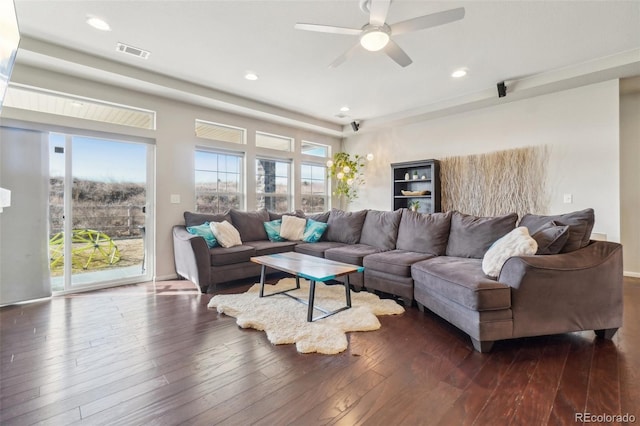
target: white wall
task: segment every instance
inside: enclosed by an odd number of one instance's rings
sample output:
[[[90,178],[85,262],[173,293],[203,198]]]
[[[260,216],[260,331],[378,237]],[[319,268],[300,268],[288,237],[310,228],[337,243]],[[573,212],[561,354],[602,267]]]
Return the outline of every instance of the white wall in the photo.
[[[623,245],[624,265],[625,272],[629,275],[640,277],[640,138],[640,91],[620,96],[620,136],[621,168],[621,228],[622,232],[621,241]]]
[[[346,151],[354,153],[374,152],[375,158],[366,171],[366,184],[361,188],[360,197],[350,207],[351,211],[362,208],[391,209],[391,173],[389,164],[395,162],[491,152],[527,146],[546,145],[551,149],[548,176],[549,214],[563,213],[590,207],[595,208],[596,220],[594,232],[606,233],[609,241],[620,241],[619,104],[618,79],[547,95],[511,102],[506,98],[504,104],[379,131],[366,132],[366,121],[360,131],[344,141]],[[573,204],[563,204],[563,194],[573,194]]]
[[[154,139],[156,143],[156,200],[155,278],[160,279],[175,278],[175,273],[171,229],[174,224],[184,224],[183,211],[193,211],[195,205],[194,150],[197,145],[231,149],[240,148],[246,152],[246,166],[249,173],[247,181],[251,183],[256,153],[270,154],[267,150],[260,150],[253,147],[254,133],[258,130],[295,138],[298,148],[302,139],[330,145],[334,153],[340,149],[342,143],[339,138],[292,127],[216,110],[81,79],[24,65],[15,67],[11,82],[19,83],[111,102],[157,111],[157,129],[153,131],[36,113],[4,107],[1,115],[10,120],[24,120],[39,123],[54,126],[60,126]],[[195,118],[246,128],[249,143],[245,146],[212,141],[195,137],[194,122]],[[249,184],[247,199],[247,210],[255,209],[254,190]],[[170,204],[170,194],[180,194],[181,203]],[[302,156],[296,151],[289,156],[298,163]],[[293,203],[299,206],[301,201],[297,198]]]

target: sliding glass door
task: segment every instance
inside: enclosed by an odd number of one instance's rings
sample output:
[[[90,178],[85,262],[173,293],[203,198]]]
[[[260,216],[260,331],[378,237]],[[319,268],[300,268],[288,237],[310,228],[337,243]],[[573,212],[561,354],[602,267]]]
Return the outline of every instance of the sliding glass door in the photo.
[[[146,241],[150,238],[149,220],[150,192],[149,178],[152,165],[152,146],[142,143],[102,139],[65,134],[51,133],[49,139],[50,188],[49,201],[49,245],[52,291],[72,290],[82,287],[150,280],[149,265],[150,244]]]

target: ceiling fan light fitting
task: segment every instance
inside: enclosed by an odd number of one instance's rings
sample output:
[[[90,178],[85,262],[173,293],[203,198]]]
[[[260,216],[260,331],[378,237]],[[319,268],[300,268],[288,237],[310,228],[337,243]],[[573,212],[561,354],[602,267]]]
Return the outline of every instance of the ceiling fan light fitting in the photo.
[[[375,52],[380,50],[384,48],[388,43],[390,39],[389,31],[382,27],[372,27],[369,29],[365,29],[362,34],[360,38],[360,43],[366,50]]]

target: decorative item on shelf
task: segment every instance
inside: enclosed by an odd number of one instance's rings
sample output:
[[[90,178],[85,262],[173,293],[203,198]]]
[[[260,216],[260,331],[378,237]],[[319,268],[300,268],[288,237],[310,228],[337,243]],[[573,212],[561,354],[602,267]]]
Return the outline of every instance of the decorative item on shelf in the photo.
[[[415,200],[409,203],[409,209],[412,211],[417,212],[420,206],[420,205],[419,201]]]
[[[419,191],[415,191],[401,190],[402,195],[407,196],[417,196],[430,195],[430,191],[426,190]]]
[[[328,160],[326,164],[329,177],[336,180],[336,184],[334,188],[333,194],[341,198],[341,204],[344,199],[349,202],[357,198],[358,186],[365,184],[363,172],[367,161],[373,160],[373,154],[369,153],[366,157],[355,153],[352,159],[350,153],[338,152],[333,156],[333,160]]]
[[[424,175],[422,175],[421,178],[422,180],[426,180],[426,176]]]
[[[413,179],[416,180],[418,179],[418,172],[414,170],[413,175]]]
[[[405,173],[404,178],[406,180],[410,180],[410,175],[407,171],[407,173]]]

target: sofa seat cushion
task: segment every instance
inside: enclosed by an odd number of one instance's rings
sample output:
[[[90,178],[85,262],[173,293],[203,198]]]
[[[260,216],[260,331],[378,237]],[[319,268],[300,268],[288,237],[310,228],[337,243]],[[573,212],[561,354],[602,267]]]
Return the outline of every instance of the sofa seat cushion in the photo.
[[[325,257],[325,251],[329,249],[346,246],[345,243],[326,241],[322,241],[315,243],[300,243],[295,246],[295,251],[300,253],[318,257]]]
[[[396,249],[394,250],[372,254],[365,257],[363,261],[363,265],[366,271],[379,271],[402,277],[411,277],[411,265],[419,261],[426,260],[435,256],[429,254]]]
[[[325,251],[325,258],[336,261],[356,265],[362,266],[364,257],[372,254],[381,252],[381,249],[364,244],[355,244],[351,245],[347,245],[343,247],[333,248]]]
[[[415,287],[420,287],[423,292],[436,293],[469,309],[478,311],[502,309],[507,309],[511,307],[511,287],[489,278],[482,272],[482,261],[477,259],[440,256],[413,264],[411,269]]]
[[[252,241],[248,242],[245,242],[244,245],[254,247],[255,249],[255,255],[258,256],[287,252],[293,251],[293,250],[297,242],[286,241],[282,242],[260,241]]]
[[[246,245],[239,245],[227,248],[217,247],[210,249],[211,266],[219,266],[238,263],[246,262],[250,261],[250,257],[257,255],[254,247]]]

